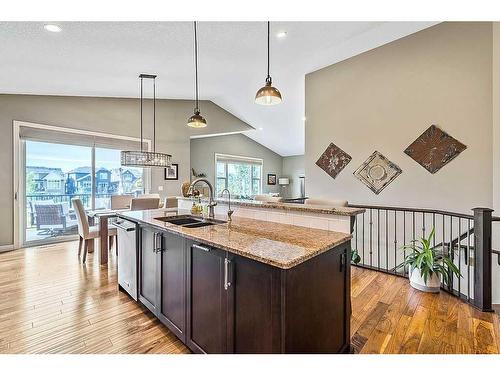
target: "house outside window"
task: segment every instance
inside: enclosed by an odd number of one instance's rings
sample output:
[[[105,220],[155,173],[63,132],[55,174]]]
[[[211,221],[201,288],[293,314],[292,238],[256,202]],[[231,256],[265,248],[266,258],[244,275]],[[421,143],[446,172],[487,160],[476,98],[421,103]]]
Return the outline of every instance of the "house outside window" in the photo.
[[[216,154],[215,159],[216,171],[216,192],[219,196],[226,187],[235,198],[247,199],[262,192],[262,175],[263,161],[262,159],[239,156]]]

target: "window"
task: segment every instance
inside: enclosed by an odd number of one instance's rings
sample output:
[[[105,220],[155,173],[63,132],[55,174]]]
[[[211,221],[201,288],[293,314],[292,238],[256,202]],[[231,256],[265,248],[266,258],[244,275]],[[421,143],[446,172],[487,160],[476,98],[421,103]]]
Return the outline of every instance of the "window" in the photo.
[[[236,198],[248,198],[261,193],[261,181],[263,163],[262,159],[216,154],[216,189],[217,195],[220,195],[225,188],[229,190],[232,196]]]
[[[72,198],[80,198],[86,210],[110,208],[111,195],[120,194],[138,195],[143,193],[143,169],[132,167],[122,167],[120,163],[120,150],[116,149],[92,146],[83,146],[59,143],[54,143],[26,140],[25,144],[24,199],[26,203],[23,214],[25,215],[24,238],[25,243],[34,241],[51,242],[57,237],[77,234],[77,222],[72,202]],[[92,183],[95,188],[93,192]]]

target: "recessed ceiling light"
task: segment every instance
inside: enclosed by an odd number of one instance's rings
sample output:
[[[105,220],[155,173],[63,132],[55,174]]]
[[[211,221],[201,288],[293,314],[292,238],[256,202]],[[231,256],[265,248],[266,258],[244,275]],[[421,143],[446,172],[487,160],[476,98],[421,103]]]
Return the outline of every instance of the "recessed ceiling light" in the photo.
[[[61,32],[62,30],[60,26],[53,24],[46,24],[45,26],[44,24],[44,29],[48,31],[58,33],[56,32]]]
[[[263,130],[263,127],[260,127],[257,129],[262,130]]]
[[[285,31],[281,31],[276,34],[277,38],[280,38],[281,39],[286,37],[287,36],[287,32]]]

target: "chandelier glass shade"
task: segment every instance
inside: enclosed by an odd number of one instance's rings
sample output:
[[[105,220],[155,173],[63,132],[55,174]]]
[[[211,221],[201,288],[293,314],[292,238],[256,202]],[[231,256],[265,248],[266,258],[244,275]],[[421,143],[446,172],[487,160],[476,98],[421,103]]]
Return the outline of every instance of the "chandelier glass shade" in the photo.
[[[121,166],[148,167],[158,167],[165,168],[171,166],[171,155],[166,153],[156,152],[155,142],[156,136],[155,122],[156,118],[156,75],[144,74],[139,74],[140,82],[140,143],[140,151],[121,151]],[[153,81],[153,151],[143,151],[143,79],[152,79]]]

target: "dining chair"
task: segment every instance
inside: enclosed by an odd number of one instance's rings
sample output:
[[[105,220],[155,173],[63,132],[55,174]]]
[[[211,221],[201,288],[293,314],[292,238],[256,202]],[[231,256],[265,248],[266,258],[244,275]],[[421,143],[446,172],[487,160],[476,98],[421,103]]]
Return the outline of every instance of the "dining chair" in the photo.
[[[164,198],[163,208],[168,209],[173,208],[177,208],[178,206],[178,202],[177,197],[173,196],[168,196]]]
[[[278,203],[283,201],[283,198],[281,197],[276,197],[266,194],[262,194],[260,195],[256,195],[254,196],[254,200],[259,201],[271,203]]]
[[[131,202],[131,211],[140,210],[157,209],[159,208],[160,198],[158,197],[144,197],[140,196],[142,197],[133,198]]]
[[[113,210],[126,209],[130,209],[132,197],[131,195],[112,195],[111,198],[111,209]]]
[[[307,198],[304,203],[310,205],[317,205],[335,207],[345,207],[349,204],[347,200],[334,199],[314,198]]]
[[[72,203],[77,217],[78,225],[79,243],[79,247],[78,256],[81,256],[82,246],[84,247],[83,262],[85,264],[89,246],[93,246],[95,238],[100,238],[100,232],[98,226],[89,226],[88,219],[83,205],[80,199],[76,198],[72,198]],[[117,235],[117,231],[116,227],[109,227],[108,231],[109,241],[110,246],[112,246],[113,240]],[[106,251],[109,249],[100,249],[100,251]]]

